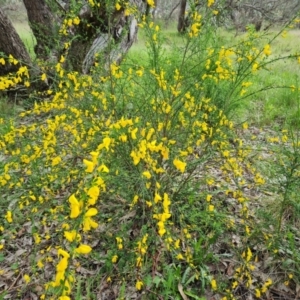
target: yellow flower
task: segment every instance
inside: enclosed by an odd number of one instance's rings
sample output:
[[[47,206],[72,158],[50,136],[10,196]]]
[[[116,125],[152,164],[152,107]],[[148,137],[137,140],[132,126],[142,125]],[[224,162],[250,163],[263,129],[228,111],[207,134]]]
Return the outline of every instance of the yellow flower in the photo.
[[[270,287],[268,286],[272,285],[272,281],[269,277],[269,279],[267,279],[264,285],[267,287]]]
[[[261,293],[259,289],[255,289],[255,295],[258,299],[259,298],[261,297]]]
[[[161,228],[160,226],[158,232],[160,236],[162,236],[166,233],[166,229],[162,226]]]
[[[161,154],[164,160],[168,160],[169,158],[169,149],[168,148],[163,146],[161,150]]]
[[[85,213],[85,217],[90,217],[95,216],[98,212],[96,208],[91,208]]]
[[[10,63],[15,65],[18,64],[18,60],[16,60],[10,53],[9,57],[9,61]]]
[[[121,5],[117,2],[115,6],[115,7],[118,12],[121,8]]]
[[[94,228],[94,229],[98,227],[98,223],[94,221],[91,217],[85,217],[83,223],[83,231],[88,231],[92,229],[90,228]]]
[[[284,30],[281,35],[284,39],[285,38],[287,37],[287,32],[288,31]]]
[[[86,172],[88,173],[92,173],[95,167],[95,164],[91,161],[84,159],[83,158],[83,162],[86,166],[87,167]]]
[[[75,252],[79,254],[87,254],[91,252],[92,248],[90,246],[83,244],[82,244],[74,250],[76,251]]]
[[[63,256],[65,258],[69,258],[70,256],[70,254],[66,251],[62,249],[59,249],[57,254]]]
[[[112,140],[110,139],[112,138],[107,137],[103,139],[103,143],[101,144],[106,148],[107,152],[109,150],[109,146],[110,146]]]
[[[189,33],[190,37],[192,37],[197,36],[200,30],[200,28],[201,24],[197,22],[198,23],[193,23],[191,26],[190,31],[190,35]]]
[[[251,260],[252,254],[251,250],[248,246],[247,250],[246,261],[249,262]]]
[[[34,233],[33,238],[34,236],[35,243],[38,244],[42,241],[41,240],[40,236],[36,233]]]
[[[173,163],[176,168],[177,169],[183,173],[184,172],[186,167],[186,163],[183,162],[176,158],[173,160]]]
[[[142,175],[148,179],[152,178],[151,177],[151,173],[149,171],[145,171],[141,174],[144,174]]]
[[[41,76],[41,80],[44,81],[48,78],[47,77],[45,73],[44,72]]]
[[[134,165],[136,165],[140,162],[140,158],[139,154],[134,151],[132,151],[130,155],[133,159],[133,160]]]
[[[63,277],[64,273],[68,266],[68,259],[67,257],[63,257],[59,262],[56,267],[57,275],[56,274],[56,279],[59,283],[60,282],[59,277]],[[60,273],[62,274],[59,274]]]
[[[37,265],[39,268],[43,268],[44,266],[44,265],[41,259],[37,262]]]
[[[123,134],[121,136],[120,134],[119,140],[123,142],[126,142],[127,140],[127,135]]]
[[[58,165],[61,161],[61,160],[60,156],[56,156],[58,157],[54,157],[52,160],[52,166],[54,166]]]
[[[5,217],[7,221],[7,222],[12,223],[13,221],[12,216],[12,212],[11,211],[7,211],[6,215],[5,216]]]
[[[93,0],[88,0],[89,4],[93,7],[95,6],[95,4]]]
[[[111,260],[113,262],[111,263],[116,263],[118,259],[118,256],[116,255],[114,255]]]
[[[28,284],[31,280],[30,276],[26,274],[23,276],[23,278],[26,284]]]
[[[141,69],[139,70],[137,70],[136,73],[140,78],[143,74],[143,70]]]
[[[136,288],[137,290],[141,290],[143,286],[143,282],[139,280],[136,282]]]
[[[97,171],[107,173],[109,173],[109,169],[107,168],[108,167],[103,164],[101,164],[97,169]]]
[[[208,207],[208,211],[211,212],[215,211],[214,210],[214,205],[209,205]]]
[[[243,129],[246,130],[248,129],[248,123],[246,122],[242,124]]]
[[[77,17],[73,19],[74,26],[75,25],[79,25],[80,21],[79,17]]]
[[[139,267],[139,269],[142,265],[142,260],[141,256],[138,256],[136,260],[136,267]]]
[[[157,193],[155,193],[154,202],[157,203],[162,200],[162,197]]]
[[[208,2],[207,6],[209,7],[213,5],[214,4],[214,0],[208,0]]]
[[[77,218],[80,213],[80,204],[78,200],[76,198],[74,194],[73,194],[69,197],[69,201],[71,205],[71,209],[70,218]]]
[[[271,52],[270,45],[268,44],[264,46],[263,53],[267,56],[271,55]]]
[[[80,236],[77,232],[76,230],[71,230],[73,231],[64,231],[64,237],[70,242],[74,241],[75,239],[80,240],[81,237]]]
[[[184,258],[182,254],[180,253],[175,257],[179,260],[183,260]]]
[[[116,240],[117,244],[123,243],[121,242],[123,241],[122,238],[118,237],[116,237]]]
[[[136,128],[130,131],[131,135],[132,140],[133,139],[136,139],[136,137],[137,139],[136,134],[138,130],[138,128]]]
[[[215,279],[213,279],[212,278],[211,283],[212,290],[216,290],[217,288],[217,284]]]
[[[154,8],[155,7],[155,3],[154,0],[147,0],[147,2],[149,6]]]
[[[254,63],[252,67],[252,71],[256,71],[257,70],[259,66],[258,63]]]
[[[64,229],[68,230],[69,228],[70,230],[70,225],[66,223],[63,223],[61,227]]]
[[[212,195],[208,194],[206,197],[206,201],[209,202],[211,201],[212,197]]]
[[[90,205],[94,205],[95,204],[97,199],[98,199],[100,192],[99,187],[97,186],[92,186],[88,191],[87,193],[90,198],[88,201],[89,206]]]

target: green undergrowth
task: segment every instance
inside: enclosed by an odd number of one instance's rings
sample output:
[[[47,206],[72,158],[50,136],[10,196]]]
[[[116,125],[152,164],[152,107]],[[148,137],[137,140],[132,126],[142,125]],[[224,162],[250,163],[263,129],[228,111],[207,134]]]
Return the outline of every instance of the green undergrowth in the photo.
[[[260,88],[254,80],[262,71],[260,66],[270,66],[271,47],[267,42],[258,47],[262,37],[250,30],[243,40],[230,47],[222,46],[208,20],[202,20],[198,13],[194,12],[190,29],[182,38],[185,44],[166,49],[160,27],[149,20],[139,23],[143,29],[147,56],[140,63],[132,53],[119,66],[111,62],[106,73],[101,68],[101,56],[98,64],[89,75],[81,75],[64,69],[62,57],[54,68],[56,85],[38,96],[42,99],[13,119],[3,116],[0,120],[0,208],[4,212],[0,224],[0,239],[1,283],[4,288],[3,296],[25,299],[31,292],[41,299],[100,299],[109,295],[113,299],[207,299],[215,296],[221,299],[267,298],[284,285],[292,295],[300,282],[298,242],[299,195],[299,135],[292,128],[281,130],[252,128],[246,122],[236,121],[236,111],[247,95]],[[24,66],[17,75],[22,83],[30,82],[30,78]],[[5,76],[0,82],[5,88],[8,80]],[[215,13],[208,7],[208,15]],[[299,92],[295,84],[296,99]],[[296,54],[291,59],[298,60]]]
[[[268,59],[273,62],[267,66],[262,66],[262,70],[252,78],[253,84],[252,89],[238,111],[238,118],[242,117],[250,123],[260,126],[269,126],[273,124],[278,124],[281,129],[290,126],[299,131],[299,118],[297,117],[298,105],[298,100],[295,92],[299,84],[298,64],[297,59],[290,58],[297,56],[298,50],[296,41],[300,31],[292,28],[294,26],[290,26],[284,30],[270,31],[262,33],[261,41],[257,41],[257,46],[262,47],[269,39],[272,51]],[[223,43],[227,44],[234,40],[238,42],[244,38],[244,34],[236,36],[234,32],[225,32],[220,29],[220,33]]]
[[[13,25],[16,31],[19,35],[29,53],[33,60],[35,58],[34,47],[36,43],[35,37],[34,36],[29,25],[28,20],[27,13],[25,8],[22,3],[16,3],[11,5],[15,7],[15,10],[10,10],[6,11],[6,13]]]

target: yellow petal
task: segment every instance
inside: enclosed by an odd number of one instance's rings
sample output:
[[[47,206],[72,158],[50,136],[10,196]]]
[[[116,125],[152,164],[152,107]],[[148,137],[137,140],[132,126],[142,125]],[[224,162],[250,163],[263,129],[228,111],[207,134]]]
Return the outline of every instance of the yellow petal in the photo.
[[[96,208],[91,208],[85,213],[85,217],[90,217],[95,216],[98,212]]]
[[[86,254],[90,253],[92,249],[89,245],[81,244],[77,249],[76,247],[75,252],[79,254]]]
[[[183,162],[176,158],[176,159],[173,160],[173,163],[176,168],[177,169],[181,172],[183,173],[184,172],[186,167],[186,163]]]

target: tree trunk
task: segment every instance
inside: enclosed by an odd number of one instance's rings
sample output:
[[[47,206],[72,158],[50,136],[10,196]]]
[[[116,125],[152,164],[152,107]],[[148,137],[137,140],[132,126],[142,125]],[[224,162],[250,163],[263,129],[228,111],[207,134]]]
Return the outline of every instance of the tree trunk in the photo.
[[[187,0],[181,0],[180,4],[180,8],[178,22],[177,29],[180,33],[184,32],[186,28],[185,15]]]
[[[71,64],[72,69],[85,74],[89,72],[95,61],[95,55],[98,54],[103,64],[105,70],[111,62],[120,63],[124,56],[128,51],[136,39],[138,30],[137,21],[133,15],[127,16],[123,7],[119,11],[115,10],[111,15],[108,14],[106,6],[104,2],[98,11],[98,15],[94,15],[88,8],[83,7],[79,15],[82,20],[84,19],[94,25],[87,31],[83,21],[79,24],[76,35],[80,37],[72,43],[68,53],[67,61]],[[129,6],[135,6],[141,13],[147,10],[143,0],[130,0]],[[102,31],[98,31],[100,27]]]
[[[3,52],[7,56],[11,55],[15,58],[21,63],[27,65],[31,65],[31,60],[29,55],[22,41],[13,26],[11,22],[4,13],[0,7],[0,52]],[[6,63],[5,65],[0,65],[0,76],[7,74],[7,73],[16,71],[20,65],[18,64],[15,65]]]
[[[38,0],[23,0],[24,4],[26,8],[30,26],[36,39],[37,43],[35,47],[37,58],[53,62],[53,68],[49,70],[50,76],[53,71],[55,65],[60,59],[61,55],[65,57],[64,68],[69,71],[76,71],[84,74],[88,73],[95,62],[95,58],[96,54],[103,62],[103,70],[106,71],[110,63],[114,62],[119,63],[132,45],[136,39],[137,31],[137,21],[134,15],[128,15],[125,5],[121,5],[118,9],[113,5],[105,0],[99,1],[100,6],[91,7],[86,0],[77,16],[80,22],[66,26],[67,35],[62,36],[59,31],[64,21],[61,16],[68,16],[68,12],[73,11],[73,6],[76,5],[76,1]],[[30,65],[30,58],[24,46],[12,25],[3,12],[1,10],[0,19],[0,52],[7,54],[12,54],[16,59],[21,60]],[[146,0],[129,0],[128,7],[136,7],[136,11],[144,14],[147,4]],[[7,74],[11,69],[4,68],[0,63],[1,74]],[[54,13],[53,8],[61,10],[62,14]],[[64,47],[64,42],[68,42],[70,46],[66,50]]]
[[[37,43],[35,47],[35,52],[38,58],[46,59],[49,55],[55,44],[55,39],[57,39],[58,28],[60,20],[53,15],[49,7],[44,0],[23,0],[24,4],[26,8],[29,21],[29,24],[36,39]]]

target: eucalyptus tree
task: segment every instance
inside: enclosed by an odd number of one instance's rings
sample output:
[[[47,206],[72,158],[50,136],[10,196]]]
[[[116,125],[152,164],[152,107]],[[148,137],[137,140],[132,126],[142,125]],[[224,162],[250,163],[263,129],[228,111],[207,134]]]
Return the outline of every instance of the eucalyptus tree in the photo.
[[[138,27],[138,20],[142,14],[147,13],[154,4],[154,0],[129,0],[125,1],[111,0],[81,0],[77,1],[69,0],[23,0],[24,5],[28,16],[29,23],[36,41],[36,44],[34,48],[36,60],[47,62],[58,62],[63,55],[65,61],[64,65],[68,69],[83,73],[88,73],[95,60],[95,56],[102,57],[103,62],[113,61],[117,63],[121,61],[124,55],[129,49],[136,39]],[[28,66],[32,69],[37,69],[38,67],[32,59],[10,20],[0,6],[0,52],[3,57],[9,57],[9,54],[22,64]],[[0,75],[6,74],[15,70],[19,66],[12,63],[0,65]]]

